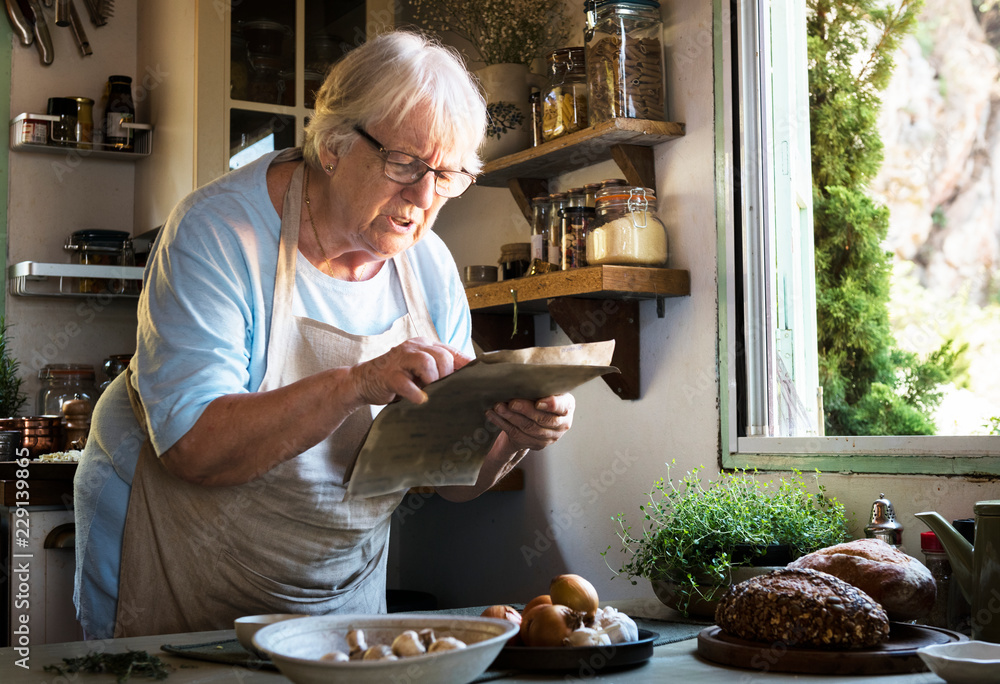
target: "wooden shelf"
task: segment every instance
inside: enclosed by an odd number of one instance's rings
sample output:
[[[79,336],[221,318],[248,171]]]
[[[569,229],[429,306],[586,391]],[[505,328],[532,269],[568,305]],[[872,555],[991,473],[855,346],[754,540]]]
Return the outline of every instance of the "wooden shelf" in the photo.
[[[639,300],[656,298],[658,316],[665,316],[664,298],[690,295],[690,274],[686,270],[620,266],[593,266],[471,287],[466,290],[473,317],[473,340],[485,350],[534,346],[534,313],[548,313],[574,343],[616,340],[612,362],[622,373],[605,375],[603,379],[621,399],[637,399],[640,395],[639,370]],[[532,219],[531,198],[548,192],[548,178],[612,158],[631,185],[656,188],[653,146],[684,136],[684,123],[631,119],[614,119],[487,163],[476,183],[490,187],[508,187],[529,224]]]
[[[487,163],[477,180],[477,184],[489,187],[505,187],[511,179],[524,178],[544,179],[612,158],[614,146],[625,145],[650,148],[660,143],[682,137],[686,131],[683,123],[653,121],[649,120],[617,118]]]
[[[639,300],[658,299],[658,315],[663,315],[663,298],[690,295],[690,275],[688,271],[674,269],[620,266],[595,266],[516,279],[471,287],[466,292],[473,318],[473,339],[485,350],[528,347],[534,344],[533,314],[548,313],[574,343],[616,340],[612,364],[622,372],[603,376],[604,381],[621,399],[637,399],[640,395],[639,364]]]
[[[588,299],[634,299],[638,300],[668,297],[686,296],[690,294],[690,273],[685,270],[662,268],[620,266],[591,266],[475,286],[465,289],[471,310],[486,313],[513,313],[516,299],[518,313],[549,313],[548,300],[559,297],[570,297]]]

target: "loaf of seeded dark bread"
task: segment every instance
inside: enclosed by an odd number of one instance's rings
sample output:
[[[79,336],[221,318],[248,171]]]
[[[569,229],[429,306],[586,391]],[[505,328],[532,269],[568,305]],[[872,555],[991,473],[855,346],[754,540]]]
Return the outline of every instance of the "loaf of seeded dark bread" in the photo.
[[[855,587],[829,574],[809,569],[785,569],[755,577],[730,587],[721,598],[715,613],[715,621],[724,633],[743,639],[771,644],[780,643],[791,646],[824,646],[842,648],[863,648],[875,646],[889,636],[889,619],[880,605]]]
[[[829,573],[857,587],[882,605],[891,620],[902,621],[912,620],[926,615],[935,605],[936,584],[929,570],[915,558],[899,551],[880,539],[859,539],[853,541],[828,547],[803,556],[789,564],[790,568],[809,568]]]

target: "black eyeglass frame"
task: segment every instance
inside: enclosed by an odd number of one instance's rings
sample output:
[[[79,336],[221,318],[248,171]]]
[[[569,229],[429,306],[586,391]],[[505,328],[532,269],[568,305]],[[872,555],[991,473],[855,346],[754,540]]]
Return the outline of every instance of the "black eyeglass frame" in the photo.
[[[413,155],[396,150],[390,150],[359,126],[355,126],[354,131],[378,150],[384,161],[383,172],[385,176],[394,182],[404,185],[412,185],[417,183],[429,172],[433,172],[435,176],[435,193],[442,197],[450,199],[459,197],[475,184],[477,176],[465,171],[446,169],[435,169],[421,159]],[[389,154],[397,154],[411,159],[422,164],[425,169],[417,178],[408,182],[399,180],[390,176],[387,169],[389,161]],[[459,174],[470,179],[469,185],[459,194],[450,196],[440,192],[439,183],[442,173]]]

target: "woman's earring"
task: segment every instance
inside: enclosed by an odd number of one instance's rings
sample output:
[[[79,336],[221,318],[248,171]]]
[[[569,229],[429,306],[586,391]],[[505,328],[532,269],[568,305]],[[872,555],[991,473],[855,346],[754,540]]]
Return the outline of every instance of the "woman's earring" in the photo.
[[[325,169],[327,173],[331,173],[335,170],[335,166],[332,164],[328,164],[323,168]]]

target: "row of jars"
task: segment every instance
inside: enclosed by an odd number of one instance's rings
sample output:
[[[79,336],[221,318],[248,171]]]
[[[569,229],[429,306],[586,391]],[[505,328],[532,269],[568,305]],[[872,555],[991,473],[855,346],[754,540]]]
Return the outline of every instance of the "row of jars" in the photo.
[[[539,144],[614,118],[665,119],[663,55],[661,39],[662,25],[659,15],[659,3],[654,0],[585,0],[584,47],[567,47],[555,50],[547,56],[548,83],[544,90],[531,96],[535,128],[534,143]]]
[[[657,202],[654,190],[630,184],[622,179],[609,179],[569,190],[532,198],[531,266],[529,274],[577,268],[592,265],[663,266],[668,259],[668,242],[665,226],[657,215]]]

